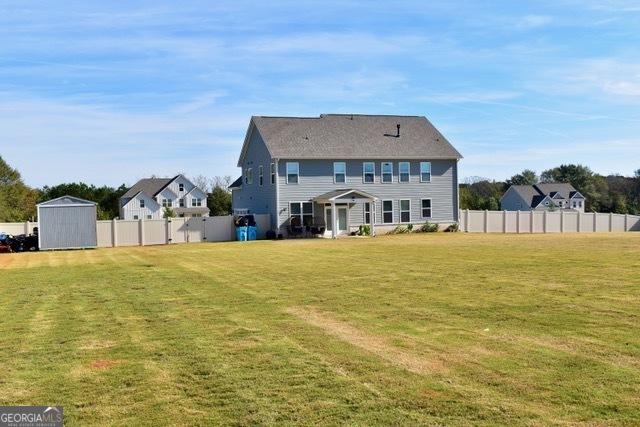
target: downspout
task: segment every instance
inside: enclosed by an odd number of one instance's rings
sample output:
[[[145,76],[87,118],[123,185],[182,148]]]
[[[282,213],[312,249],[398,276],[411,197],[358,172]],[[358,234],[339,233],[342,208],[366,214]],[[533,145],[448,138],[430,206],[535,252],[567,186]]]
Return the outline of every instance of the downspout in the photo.
[[[275,190],[276,194],[275,224],[276,238],[279,231],[279,218],[280,204],[279,181],[279,159],[273,159],[275,166],[275,186],[276,186]]]
[[[459,166],[458,168],[459,159],[456,159],[456,178],[455,176],[456,182],[456,186],[457,204],[457,208],[455,214],[456,215],[455,222],[459,224],[460,220],[460,204],[459,183]]]

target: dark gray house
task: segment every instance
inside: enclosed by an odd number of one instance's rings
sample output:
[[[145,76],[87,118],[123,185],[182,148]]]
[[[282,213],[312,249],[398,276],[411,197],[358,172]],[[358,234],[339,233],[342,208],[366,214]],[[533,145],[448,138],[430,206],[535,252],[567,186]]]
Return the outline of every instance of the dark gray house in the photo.
[[[286,233],[293,218],[303,225],[324,225],[328,235],[335,236],[357,229],[359,225],[368,224],[375,229],[392,228],[399,224],[419,224],[427,221],[444,224],[458,222],[458,165],[461,155],[425,117],[372,115],[326,114],[319,117],[273,117],[255,116],[251,118],[238,163],[243,175],[231,185],[234,211],[259,214],[271,213],[273,229]]]
[[[541,183],[533,185],[512,185],[501,198],[501,206],[502,210],[515,211],[548,210],[558,210],[563,209],[584,212],[586,198],[569,183]]]

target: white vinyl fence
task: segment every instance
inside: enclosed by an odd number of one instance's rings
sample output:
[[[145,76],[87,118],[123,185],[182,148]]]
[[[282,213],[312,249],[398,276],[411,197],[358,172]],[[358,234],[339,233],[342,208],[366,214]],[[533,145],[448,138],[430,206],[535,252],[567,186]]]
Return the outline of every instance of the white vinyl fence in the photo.
[[[97,235],[98,247],[160,245],[165,244],[215,241],[231,241],[236,239],[234,225],[232,216],[173,218],[169,220],[117,220],[97,221]],[[9,234],[27,234],[32,232],[37,223],[0,223],[0,231]],[[271,229],[270,214],[254,215],[258,231],[258,239],[263,239],[267,230]]]
[[[465,232],[504,233],[564,233],[577,232],[584,233],[640,231],[640,216],[605,213],[581,213],[574,211],[482,211],[460,210],[460,230]]]

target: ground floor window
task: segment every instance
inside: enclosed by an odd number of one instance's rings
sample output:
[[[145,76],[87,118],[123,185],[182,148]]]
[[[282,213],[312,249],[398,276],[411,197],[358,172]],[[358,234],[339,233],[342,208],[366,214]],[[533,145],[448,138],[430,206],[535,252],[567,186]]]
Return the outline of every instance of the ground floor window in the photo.
[[[432,203],[431,199],[422,199],[421,204],[422,214],[422,218],[431,218],[432,216]]]
[[[382,202],[383,223],[393,223],[393,201],[391,200],[386,200]]]
[[[133,218],[134,220],[138,220],[139,218],[139,216],[138,215],[134,215]]]
[[[411,222],[410,221],[411,217],[410,212],[410,202],[409,198],[404,200],[400,200],[400,222],[405,223]]]
[[[152,219],[152,215],[147,215],[147,219]]]
[[[301,224],[305,226],[313,224],[313,202],[291,202],[290,205],[290,213],[291,217],[295,217],[299,218]]]
[[[367,203],[369,202],[365,203],[364,204],[364,224],[370,224],[371,222],[371,203]]]

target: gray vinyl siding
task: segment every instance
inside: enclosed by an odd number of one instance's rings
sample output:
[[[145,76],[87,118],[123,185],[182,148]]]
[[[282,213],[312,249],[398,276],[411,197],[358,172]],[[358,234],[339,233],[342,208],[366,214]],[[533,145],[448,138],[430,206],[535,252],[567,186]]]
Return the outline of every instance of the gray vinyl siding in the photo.
[[[503,196],[501,200],[501,209],[509,211],[527,211],[531,210],[529,205],[511,186]]]
[[[95,204],[87,206],[58,206],[40,207],[38,219],[39,227],[40,249],[46,249],[81,248],[93,247],[97,247],[96,210]]]
[[[257,129],[253,126],[242,169],[243,180],[241,188],[233,190],[232,203],[234,209],[248,209],[250,213],[257,214],[272,214],[272,227],[275,227],[275,218],[274,213],[276,202],[276,184],[271,185],[270,174],[270,169],[271,157]],[[253,184],[246,184],[244,175],[247,168],[252,168],[253,172]],[[264,181],[262,186],[259,185],[259,167],[262,165],[264,173]]]
[[[449,160],[421,160],[431,162],[431,183],[420,183],[420,160],[390,160],[393,164],[393,183],[381,183],[381,160],[335,160],[346,162],[346,183],[334,184],[333,169],[334,160],[309,160],[281,159],[278,167],[279,191],[279,211],[278,226],[285,227],[290,216],[289,207],[290,202],[308,201],[317,196],[332,190],[350,188],[361,190],[380,198],[376,205],[376,224],[382,225],[382,200],[393,200],[394,212],[394,224],[400,223],[399,200],[408,198],[411,202],[411,223],[416,224],[423,223],[428,220],[435,222],[457,222],[458,203],[457,180],[457,161],[453,159]],[[286,184],[286,162],[299,162],[299,184]],[[358,203],[351,205],[349,218],[350,226],[363,224],[363,205]],[[362,163],[368,161],[375,162],[375,182],[371,184],[363,183]],[[399,183],[398,163],[404,161],[410,162],[410,183]],[[432,217],[428,219],[421,218],[421,199],[432,199]],[[324,215],[322,206],[314,203],[314,216],[322,219]]]

